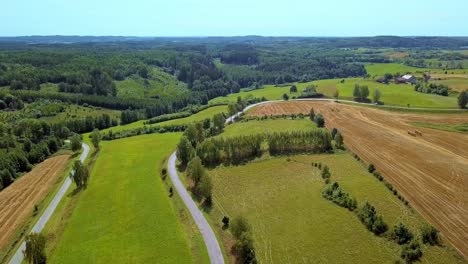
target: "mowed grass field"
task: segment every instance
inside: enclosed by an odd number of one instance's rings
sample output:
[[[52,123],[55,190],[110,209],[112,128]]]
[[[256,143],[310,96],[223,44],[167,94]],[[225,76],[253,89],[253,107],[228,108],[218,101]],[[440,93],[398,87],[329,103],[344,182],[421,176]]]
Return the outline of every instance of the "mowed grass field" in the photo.
[[[317,85],[317,91],[328,97],[332,98],[336,90],[339,89],[339,99],[353,100],[353,92],[355,84],[368,85],[370,92],[369,98],[373,98],[372,97],[376,88],[380,90],[382,95],[380,100],[386,105],[395,106],[407,106],[407,103],[414,107],[441,108],[457,108],[457,97],[441,96],[430,94],[415,92],[413,86],[405,84],[398,85],[394,84],[381,84],[371,79],[355,78],[346,78],[342,84],[340,79],[321,80],[307,83],[296,83],[299,93],[289,93],[290,86],[282,87],[276,87],[272,85],[265,85],[264,88],[232,94],[224,97],[219,97],[211,100],[210,103],[222,103],[235,102],[239,96],[243,98],[250,97],[255,97],[259,98],[264,97],[269,100],[281,100],[285,92],[291,98],[295,96],[299,96],[301,91],[311,84]]]
[[[49,259],[51,263],[193,263],[190,246],[167,192],[160,177],[161,161],[173,151],[180,137],[181,133],[166,133],[141,136],[106,142],[102,142],[101,150],[92,171],[88,188],[82,193],[63,233]]]
[[[393,74],[397,73],[404,74],[408,73],[417,74],[421,74],[426,72],[431,73],[445,73],[445,69],[427,68],[421,68],[408,66],[403,64],[393,63],[376,63],[374,64],[366,64],[365,67],[367,72],[371,77],[382,76],[386,73],[390,73]],[[452,70],[447,70],[447,73],[456,74],[464,73],[468,73],[468,69],[454,69]]]
[[[346,153],[339,154],[303,155],[257,160],[244,166],[230,167],[220,167],[209,172],[214,184],[214,210],[209,214],[213,221],[218,221],[224,214],[233,217],[242,215],[246,217],[252,226],[257,256],[260,263],[295,263],[304,262],[325,263],[333,259],[333,263],[393,263],[399,259],[400,248],[397,244],[382,237],[377,237],[367,230],[353,213],[332,203],[321,196],[321,192],[324,185],[318,169],[312,167],[311,162],[320,162],[331,167],[332,181],[336,180],[348,192],[357,198],[359,204],[369,200],[390,226],[400,222],[408,226],[416,235],[423,222],[422,218],[396,198],[384,185],[367,172],[363,166]],[[424,255],[421,263],[463,263],[462,259],[452,249],[444,247],[431,247],[423,246]]]
[[[226,126],[223,133],[219,137],[227,137],[238,136],[248,134],[250,135],[255,134],[267,133],[280,132],[295,131],[300,130],[311,130],[317,127],[316,126],[315,123],[306,118],[302,119],[274,119],[276,120],[271,119],[256,121],[252,120],[239,122]]]

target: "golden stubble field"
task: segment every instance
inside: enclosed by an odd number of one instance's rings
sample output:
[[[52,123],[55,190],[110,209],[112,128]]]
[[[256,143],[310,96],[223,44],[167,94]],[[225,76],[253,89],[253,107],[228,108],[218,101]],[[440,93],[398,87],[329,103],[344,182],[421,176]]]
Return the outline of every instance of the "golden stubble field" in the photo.
[[[34,209],[34,206],[39,204],[59,179],[67,165],[70,157],[68,154],[54,157],[48,159],[34,167],[32,171],[22,176],[12,184],[0,193],[0,250],[4,250],[7,245],[11,243],[16,231],[24,225],[28,217],[30,217]]]

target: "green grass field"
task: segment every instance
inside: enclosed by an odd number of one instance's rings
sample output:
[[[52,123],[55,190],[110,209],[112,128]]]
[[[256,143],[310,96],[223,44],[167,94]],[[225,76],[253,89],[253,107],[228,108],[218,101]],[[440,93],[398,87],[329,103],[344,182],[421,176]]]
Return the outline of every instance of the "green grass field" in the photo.
[[[403,64],[391,63],[377,63],[373,64],[366,64],[365,66],[368,74],[373,77],[378,76],[382,76],[386,73],[390,73],[393,74],[397,73],[404,74],[408,73],[417,74],[421,74],[426,72],[431,73],[443,73],[446,71],[442,69],[432,68],[419,68],[415,67],[407,66]],[[454,70],[447,70],[448,73],[468,73],[468,69],[456,69]]]
[[[399,257],[400,248],[396,244],[382,237],[377,237],[367,230],[353,213],[330,202],[321,197],[321,191],[324,185],[318,170],[311,166],[311,162],[321,162],[330,166],[333,180],[337,180],[344,189],[358,199],[359,203],[370,201],[390,226],[401,221],[417,233],[423,219],[402,203],[380,182],[371,175],[347,153],[329,155],[302,155],[254,161],[245,166],[229,167],[220,167],[209,172],[213,180],[215,209],[209,214],[213,221],[219,221],[223,215],[235,216],[244,215],[252,225],[257,255],[260,263],[326,262],[333,258],[334,263],[394,263]],[[423,263],[464,263],[453,250],[441,247],[424,247]]]
[[[142,98],[146,98],[158,96],[177,96],[184,93],[187,93],[188,91],[185,84],[179,81],[172,76],[164,72],[157,68],[153,68],[151,71],[151,79],[146,80],[146,81],[142,78],[135,76],[126,79],[122,81],[115,81],[117,89],[117,97]]]
[[[460,92],[466,90],[468,90],[468,74],[466,78],[454,77],[446,77],[442,80],[431,80],[432,83],[441,84],[446,85],[454,91]]]
[[[224,132],[220,136],[230,137],[231,136],[237,136],[245,134],[258,134],[263,133],[282,132],[302,130],[308,130],[316,128],[315,124],[307,118],[302,119],[297,119],[293,120],[289,119],[278,119],[274,120],[270,119],[259,121],[253,121],[253,120],[234,123],[225,127]]]
[[[290,86],[282,87],[277,87],[270,85],[265,85],[263,88],[246,92],[242,92],[212,99],[209,103],[220,103],[235,102],[238,96],[245,98],[249,96],[259,98],[264,97],[270,100],[281,100],[284,93],[288,94],[290,98],[299,95],[304,88],[312,83],[318,86],[317,91],[322,93],[328,97],[332,97],[337,88],[340,94],[340,99],[353,100],[352,94],[355,84],[366,85],[369,87],[371,99],[375,89],[379,88],[382,94],[381,100],[385,105],[398,106],[407,106],[407,103],[414,107],[441,108],[457,108],[457,98],[441,96],[416,92],[411,85],[401,84],[402,85],[390,84],[381,84],[369,79],[357,78],[347,78],[343,84],[340,79],[321,80],[308,83],[296,83],[299,93],[289,93]]]
[[[201,121],[207,118],[212,118],[214,114],[220,113],[227,112],[227,107],[223,105],[221,106],[216,106],[210,107],[204,110],[185,118],[176,119],[162,122],[154,124],[148,125],[146,126],[161,126],[178,125],[187,124],[193,122]],[[141,120],[129,124],[123,125],[118,126],[102,130],[101,132],[106,132],[110,130],[114,132],[132,129],[141,127],[145,126],[144,122],[147,120]]]
[[[147,135],[102,143],[102,149],[92,171],[89,186],[81,195],[71,217],[55,250],[49,259],[51,263],[192,263],[193,259],[188,241],[165,188],[160,177],[161,160],[172,152],[178,141],[181,133]]]

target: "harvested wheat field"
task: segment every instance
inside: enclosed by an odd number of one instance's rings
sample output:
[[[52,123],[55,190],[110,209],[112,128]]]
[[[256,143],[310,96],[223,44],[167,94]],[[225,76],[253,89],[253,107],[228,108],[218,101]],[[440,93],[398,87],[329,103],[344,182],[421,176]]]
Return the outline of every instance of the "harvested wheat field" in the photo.
[[[468,114],[422,114],[389,112],[371,108],[339,104],[334,102],[300,101],[296,102],[283,102],[260,105],[251,110],[249,115],[260,116],[273,114],[308,113],[313,106],[315,112],[323,114],[328,128],[337,127],[344,135],[346,146],[368,163],[372,163],[405,197],[418,212],[441,231],[444,237],[468,259],[468,135],[463,134],[413,126],[411,122],[452,123],[468,123]]]
[[[68,163],[70,155],[63,155],[50,158],[34,167],[32,171],[21,177],[0,193],[0,251],[5,250],[5,247],[11,243],[17,229],[22,227],[26,221],[31,215],[34,209],[34,206],[41,202],[56,183],[60,181],[60,177],[63,173]]]

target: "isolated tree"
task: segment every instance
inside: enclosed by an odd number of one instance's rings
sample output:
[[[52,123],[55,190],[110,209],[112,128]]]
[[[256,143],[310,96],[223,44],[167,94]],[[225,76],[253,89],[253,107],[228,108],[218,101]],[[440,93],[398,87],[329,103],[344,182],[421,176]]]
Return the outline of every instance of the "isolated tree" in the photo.
[[[298,92],[297,87],[296,85],[292,85],[290,88],[290,93],[297,93]]]
[[[283,95],[283,100],[289,100],[289,96],[285,93]]]
[[[96,129],[98,128],[94,129],[90,135],[93,146],[97,149],[101,148],[100,147],[99,145],[101,140],[101,135],[98,129]]]
[[[410,244],[403,246],[401,253],[401,258],[407,262],[405,263],[412,263],[420,259],[422,255],[422,251],[421,251],[419,243],[416,241],[412,241]]]
[[[233,116],[233,115],[237,114],[238,110],[237,104],[235,103],[232,103],[228,104],[228,110],[229,116]]]
[[[391,238],[396,241],[399,245],[405,244],[409,242],[413,239],[413,235],[409,229],[403,224],[402,223],[398,223],[398,224],[394,226],[392,231]]]
[[[459,108],[466,108],[466,106],[468,102],[468,91],[464,90],[466,91],[462,91],[459,95],[458,98],[458,104]]]
[[[389,82],[392,78],[393,79],[394,76],[390,73],[385,73],[384,78],[385,82]]]
[[[314,121],[315,115],[314,108],[311,108],[309,115],[310,120],[313,121]]]
[[[184,166],[187,165],[194,155],[195,152],[193,147],[189,140],[188,140],[186,136],[182,136],[177,147],[177,151],[176,153],[178,158]]]
[[[226,121],[224,116],[222,113],[218,113],[213,116],[213,127],[216,135],[222,132],[224,128],[225,121]]]
[[[369,90],[368,86],[364,85],[365,86],[360,86],[360,96],[361,100],[362,100],[366,99],[369,95]]]
[[[81,137],[78,135],[74,135],[71,139],[71,147],[72,151],[76,151],[80,150],[82,146],[81,143],[82,145]]]
[[[227,216],[223,216],[222,221],[224,227],[229,227],[230,218]]]
[[[200,197],[209,198],[211,198],[212,192],[212,184],[211,179],[208,175],[204,174],[203,174],[197,187],[197,192]]]
[[[322,170],[321,172],[321,176],[323,179],[327,179],[331,177],[331,174],[328,166],[326,165],[325,165]]]
[[[381,92],[377,87],[374,91],[373,99],[374,103],[378,103],[381,97]]]
[[[324,127],[325,123],[325,121],[322,115],[321,114],[317,114],[316,116],[315,114],[314,121],[316,123],[317,127],[322,128]]]
[[[355,86],[353,92],[353,96],[356,100],[357,99],[361,98],[361,91],[360,86],[359,84],[355,84]]]
[[[427,224],[428,225],[424,225],[421,230],[421,236],[423,243],[432,245],[436,245],[440,244],[439,232],[436,228],[432,226]]]
[[[77,189],[82,188],[87,186],[88,181],[89,177],[89,173],[88,169],[81,161],[77,160],[74,164],[74,172],[71,176],[74,183],[76,184],[77,188]]]
[[[32,234],[27,235],[25,241],[26,247],[23,253],[26,260],[26,261],[32,264],[44,264],[48,261],[47,260],[45,253],[45,249],[46,239],[42,234],[34,233],[30,233]]]
[[[340,132],[337,132],[334,138],[336,146],[336,148],[341,149],[342,149],[344,145],[343,138],[343,137]]]
[[[198,156],[196,156],[188,163],[187,172],[187,176],[192,179],[196,188],[202,178],[205,174],[205,168],[204,168],[200,159]]]
[[[234,218],[230,225],[230,228],[233,235],[236,239],[239,239],[243,233],[245,233],[250,232],[251,228],[247,220],[242,216],[237,216],[239,217]]]

